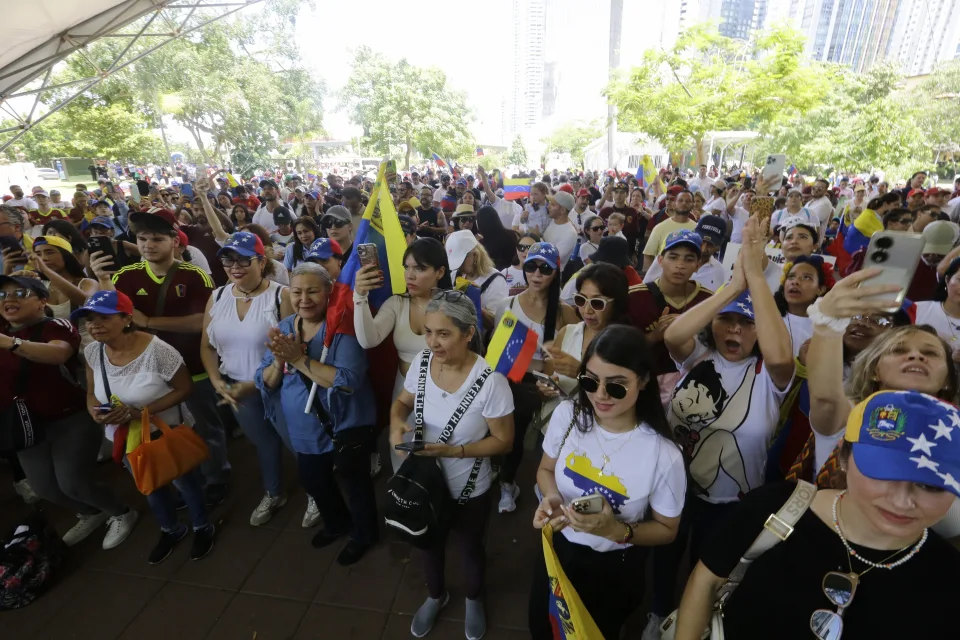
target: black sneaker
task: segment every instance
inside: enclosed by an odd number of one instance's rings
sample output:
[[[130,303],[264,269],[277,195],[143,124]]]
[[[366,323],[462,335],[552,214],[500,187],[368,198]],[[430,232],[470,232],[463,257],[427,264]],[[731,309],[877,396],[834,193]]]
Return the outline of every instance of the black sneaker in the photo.
[[[313,536],[311,544],[315,548],[323,548],[328,546],[344,535],[343,533],[332,533],[324,529]]]
[[[209,508],[215,507],[223,502],[227,489],[226,484],[208,484],[205,489],[205,494],[206,506]]]
[[[161,531],[160,540],[148,556],[148,564],[155,565],[164,561],[171,553],[176,544],[186,536],[188,530],[185,526],[181,526],[179,530],[170,532]]]
[[[216,530],[214,525],[212,524],[207,527],[200,529],[194,531],[194,536],[191,548],[190,559],[195,561],[203,558],[211,552],[214,546],[214,539]]]
[[[354,540],[350,540],[337,556],[337,562],[342,566],[348,566],[354,564],[360,560],[366,552],[372,545]]]

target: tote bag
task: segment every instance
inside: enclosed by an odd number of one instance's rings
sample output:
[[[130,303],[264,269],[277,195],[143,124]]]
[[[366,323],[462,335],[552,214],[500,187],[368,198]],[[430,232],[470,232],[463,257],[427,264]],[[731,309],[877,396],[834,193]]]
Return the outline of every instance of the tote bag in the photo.
[[[159,417],[150,415],[145,407],[142,412],[142,443],[126,456],[138,490],[145,495],[149,495],[157,489],[168,485],[175,479],[197,467],[209,457],[209,451],[203,439],[189,426],[182,425],[176,428],[171,428]],[[162,437],[155,440],[151,439],[151,424],[157,426],[162,433]]]

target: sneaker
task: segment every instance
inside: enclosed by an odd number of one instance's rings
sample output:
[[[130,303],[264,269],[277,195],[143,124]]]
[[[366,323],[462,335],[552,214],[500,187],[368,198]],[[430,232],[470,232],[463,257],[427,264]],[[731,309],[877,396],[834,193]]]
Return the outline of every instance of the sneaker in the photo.
[[[337,563],[343,566],[349,566],[358,562],[372,545],[354,540],[350,540],[337,556]]]
[[[101,512],[93,515],[82,515],[78,514],[78,523],[65,534],[62,538],[65,545],[69,547],[77,544],[86,538],[110,518],[105,512]]]
[[[324,548],[328,546],[344,535],[341,533],[331,533],[324,529],[315,534],[315,535],[312,539],[311,543],[314,548]]]
[[[226,491],[226,484],[212,483],[206,486],[204,491],[205,495],[206,506],[209,508],[215,507],[222,503],[225,497]]]
[[[31,505],[34,504],[40,500],[39,496],[35,493],[27,480],[25,479],[13,483],[16,491],[27,505]]]
[[[155,565],[161,563],[170,555],[175,545],[187,535],[188,531],[186,526],[181,525],[179,529],[174,531],[161,531],[161,535],[160,540],[148,556],[148,564]]]
[[[431,631],[440,612],[447,604],[450,598],[449,591],[440,599],[434,599],[428,597],[415,614],[410,629],[412,635],[419,638],[425,636]]]
[[[660,627],[663,622],[663,618],[653,613],[647,613],[648,622],[643,631],[641,636],[641,640],[660,640],[661,636],[661,631]]]
[[[312,496],[308,496],[308,500],[307,507],[302,520],[302,528],[307,529],[311,528],[317,524],[320,518],[320,514],[314,498]]]
[[[379,475],[382,470],[382,462],[380,452],[370,454],[370,475],[372,479]]]
[[[466,605],[465,616],[465,637],[469,640],[480,640],[486,632],[486,623],[483,603],[480,599],[475,600],[467,598],[465,601]]]
[[[281,495],[275,497],[265,494],[256,508],[251,515],[249,523],[253,526],[260,526],[269,522],[272,517],[273,513],[283,507],[286,503],[287,499],[285,495]]]
[[[138,512],[132,508],[128,508],[127,512],[118,516],[110,517],[107,521],[107,532],[103,540],[102,547],[105,550],[113,549],[119,545],[129,536],[138,520]]]
[[[501,497],[498,506],[499,513],[506,513],[516,511],[516,500],[519,496],[520,490],[518,486],[512,483],[508,484],[501,484]]]
[[[199,529],[194,530],[194,535],[190,555],[190,559],[194,561],[202,559],[210,553],[214,546],[214,539],[216,531],[215,525],[211,524],[209,526]]]

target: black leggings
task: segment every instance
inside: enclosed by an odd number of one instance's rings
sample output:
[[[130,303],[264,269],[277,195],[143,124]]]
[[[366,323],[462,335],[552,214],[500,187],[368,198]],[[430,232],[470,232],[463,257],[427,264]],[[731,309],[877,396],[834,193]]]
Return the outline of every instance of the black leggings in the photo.
[[[643,599],[645,567],[648,548],[636,546],[623,550],[600,552],[588,546],[571,542],[561,533],[556,533],[553,537],[554,548],[564,572],[606,640],[618,640],[622,627],[631,614],[640,606]],[[550,586],[543,553],[538,553],[528,607],[530,636],[535,640],[552,640],[554,636],[549,616]]]
[[[540,411],[542,404],[542,397],[536,387],[536,379],[528,372],[521,383],[510,382],[515,406],[514,413],[514,437],[512,449],[503,459],[499,476],[502,483],[514,483],[517,471],[522,459],[525,435],[530,424],[536,412]]]
[[[484,536],[491,509],[490,500],[491,491],[489,490],[482,495],[470,498],[463,506],[452,501],[449,521],[433,547],[421,551],[429,597],[436,599],[442,598],[446,590],[445,583],[445,557],[447,534],[452,533],[456,536],[458,552],[462,560],[465,579],[466,597],[473,600],[481,598],[485,580],[485,564],[486,560]]]

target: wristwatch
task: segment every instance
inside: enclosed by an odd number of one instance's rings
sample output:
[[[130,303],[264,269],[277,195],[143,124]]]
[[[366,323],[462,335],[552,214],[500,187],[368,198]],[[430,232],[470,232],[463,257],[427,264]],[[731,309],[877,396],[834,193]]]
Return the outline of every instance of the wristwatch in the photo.
[[[22,345],[24,341],[18,337],[14,337],[12,343],[12,344],[9,350],[11,353],[17,351]]]

